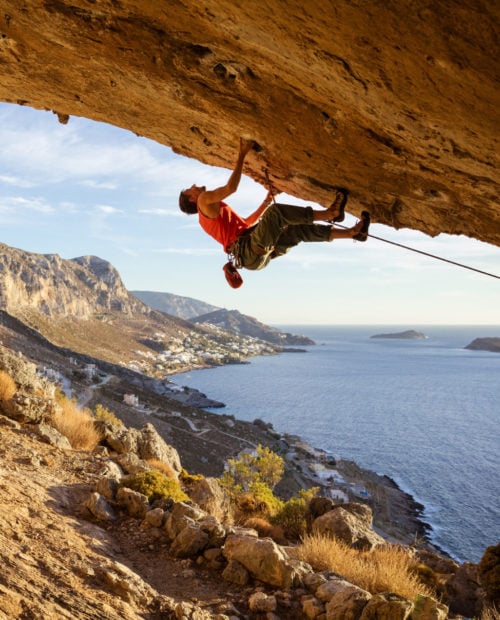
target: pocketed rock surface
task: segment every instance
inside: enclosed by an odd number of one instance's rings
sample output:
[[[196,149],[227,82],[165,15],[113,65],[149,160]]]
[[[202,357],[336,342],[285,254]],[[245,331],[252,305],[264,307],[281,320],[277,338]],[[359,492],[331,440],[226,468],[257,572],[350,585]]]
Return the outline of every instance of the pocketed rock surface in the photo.
[[[257,140],[262,149],[248,157],[244,172],[263,184],[266,170],[277,190],[327,206],[337,186],[352,190],[348,210],[357,216],[367,208],[373,220],[397,228],[412,228],[435,236],[440,233],[463,234],[500,246],[500,212],[498,206],[498,110],[500,106],[498,48],[499,3],[440,0],[398,3],[339,0],[333,3],[264,0],[236,4],[233,0],[187,0],[168,4],[143,0],[131,2],[75,0],[71,1],[3,0],[0,15],[0,100],[55,112],[54,122],[69,123],[74,115],[119,126],[173,148],[176,152],[208,164],[233,168],[239,135]]]

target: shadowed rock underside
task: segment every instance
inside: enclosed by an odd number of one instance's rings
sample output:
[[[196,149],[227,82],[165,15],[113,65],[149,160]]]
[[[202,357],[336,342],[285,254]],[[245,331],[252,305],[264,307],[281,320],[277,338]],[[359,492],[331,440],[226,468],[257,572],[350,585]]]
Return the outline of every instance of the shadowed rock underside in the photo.
[[[241,4],[226,0],[156,2],[152,0],[71,0],[2,0],[0,14],[0,100],[53,111],[64,124],[73,115],[117,125],[173,148],[176,152],[208,164],[231,168],[235,161],[238,135],[254,138],[263,149],[249,155],[244,172],[263,184],[266,168],[276,189],[328,206],[337,185],[351,189],[350,211],[356,215],[368,208],[374,221],[436,235],[440,233],[463,234],[500,246],[500,210],[498,206],[498,112],[500,108],[498,48],[499,3],[482,1],[423,0],[411,3],[388,0],[340,0],[336,3],[260,0]]]

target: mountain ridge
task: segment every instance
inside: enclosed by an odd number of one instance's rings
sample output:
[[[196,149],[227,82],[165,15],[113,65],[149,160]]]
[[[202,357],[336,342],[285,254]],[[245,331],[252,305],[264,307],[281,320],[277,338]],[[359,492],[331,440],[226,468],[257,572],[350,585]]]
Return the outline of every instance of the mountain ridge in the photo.
[[[167,292],[136,290],[132,290],[131,293],[144,303],[151,307],[171,315],[188,320],[206,313],[221,309],[219,307],[190,297],[182,296]]]

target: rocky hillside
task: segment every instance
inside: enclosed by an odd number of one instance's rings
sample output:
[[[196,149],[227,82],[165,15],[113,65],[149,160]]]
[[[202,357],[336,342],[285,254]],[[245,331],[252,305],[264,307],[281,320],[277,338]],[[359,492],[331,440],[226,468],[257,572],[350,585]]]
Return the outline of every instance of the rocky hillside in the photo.
[[[131,291],[132,294],[150,307],[176,317],[189,320],[204,314],[220,309],[220,308],[199,300],[166,292],[142,291]]]
[[[206,324],[215,325],[227,331],[260,339],[277,345],[286,346],[300,346],[313,345],[314,341],[307,337],[283,332],[269,326],[263,324],[256,319],[242,314],[236,310],[219,309],[193,318],[192,322],[196,324]]]
[[[337,0],[333,2],[204,0],[202,7],[198,0],[165,3],[142,0],[131,2],[75,0],[70,1],[2,0],[0,19],[0,100],[55,112],[63,124],[73,115],[109,123],[171,147],[174,151],[212,165],[233,168],[239,134],[258,140],[263,150],[248,157],[244,172],[264,183],[266,169],[277,190],[311,201],[329,205],[336,185],[351,189],[349,208],[356,215],[368,208],[373,220],[397,228],[412,228],[430,234],[464,234],[500,246],[498,111],[500,106],[498,25],[500,21],[500,3],[495,1],[433,0],[402,2]]]
[[[430,596],[426,585],[420,584],[422,594],[413,600],[393,592],[364,589],[336,572],[314,568],[301,558],[301,547],[292,541],[279,542],[251,527],[235,525],[229,518],[228,499],[216,479],[189,475],[180,468],[187,465],[171,442],[167,443],[150,422],[126,426],[117,419],[92,423],[99,433],[95,449],[76,449],[54,421],[58,408],[52,378],[41,377],[33,363],[0,345],[0,370],[14,380],[14,391],[7,393],[4,380],[0,394],[0,560],[2,567],[0,590],[0,618],[7,620],[31,618],[81,620],[92,618],[111,620],[167,619],[216,620],[296,620],[303,618],[332,620],[348,616],[354,620],[403,617],[413,620],[457,618],[480,613],[490,593],[496,551],[491,547],[480,565],[458,564],[428,551],[407,550],[421,574],[431,578],[447,605]],[[376,550],[385,540],[372,529],[372,514],[368,506],[356,502],[337,506],[325,498],[309,505],[307,516],[316,532],[341,538],[347,546]],[[189,497],[154,497],[145,485],[144,493],[133,488],[137,481],[160,471],[168,472],[169,488],[178,487]],[[245,424],[261,437],[266,437],[261,428]],[[180,427],[170,438],[177,441]],[[199,428],[209,420],[197,420]],[[202,431],[190,429],[193,436]]]
[[[145,291],[131,291],[139,299],[153,308],[166,312],[171,315],[190,320],[193,324],[206,324],[215,325],[228,332],[259,339],[280,346],[302,346],[315,344],[312,340],[304,336],[295,335],[281,331],[266,325],[254,318],[243,314],[236,310],[230,310],[219,308],[195,299],[179,296],[169,293],[164,293]]]
[[[117,271],[110,263],[94,256],[88,256],[67,260],[61,258],[56,254],[34,254],[0,243],[0,308],[16,316],[22,316],[26,310],[38,312],[48,317],[74,317],[80,319],[88,319],[100,314],[115,312],[130,316],[134,313],[148,314],[151,310],[126,290]]]
[[[52,254],[44,255],[27,252],[0,243],[0,310],[38,332],[54,344],[82,354],[140,371],[151,376],[160,377],[190,368],[241,362],[250,356],[275,353],[279,348],[240,334],[228,334],[218,327],[214,328],[194,324],[151,308],[126,290],[116,269],[109,263],[97,257],[89,256],[66,260]]]

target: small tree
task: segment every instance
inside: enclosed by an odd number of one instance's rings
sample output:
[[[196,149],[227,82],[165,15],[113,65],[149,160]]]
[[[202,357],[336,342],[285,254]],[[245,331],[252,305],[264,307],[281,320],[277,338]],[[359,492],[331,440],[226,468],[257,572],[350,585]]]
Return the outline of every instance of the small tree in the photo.
[[[284,459],[268,448],[258,445],[255,453],[244,452],[237,458],[232,458],[228,460],[227,467],[220,480],[222,486],[234,497],[251,490],[252,485],[258,483],[262,483],[272,490],[281,479],[284,472]]]

